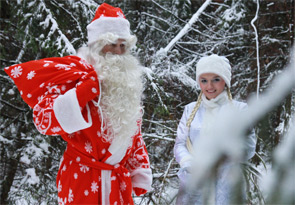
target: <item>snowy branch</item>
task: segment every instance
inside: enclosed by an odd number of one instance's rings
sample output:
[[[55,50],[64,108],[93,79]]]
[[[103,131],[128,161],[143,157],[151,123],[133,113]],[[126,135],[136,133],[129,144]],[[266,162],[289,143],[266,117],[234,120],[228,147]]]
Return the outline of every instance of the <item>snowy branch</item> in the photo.
[[[256,13],[254,18],[252,19],[251,24],[254,29],[255,33],[256,48],[257,64],[257,98],[259,98],[260,81],[260,70],[259,53],[259,47],[258,34],[256,26],[255,27],[254,23],[257,19],[258,18],[259,6],[259,0],[257,0],[257,8]]]
[[[194,23],[198,20],[199,17],[202,13],[207,7],[211,2],[211,0],[206,0],[206,1],[198,10],[193,16],[190,20],[185,26],[177,35],[163,50],[166,54],[174,45],[174,44],[186,34]]]
[[[48,34],[47,38],[50,38],[52,34],[56,31],[57,31],[60,37],[61,38],[57,39],[58,44],[58,48],[62,48],[61,41],[64,41],[65,45],[65,49],[68,53],[73,54],[77,53],[76,52],[75,48],[73,46],[66,36],[63,33],[59,28],[58,24],[55,19],[54,19],[52,14],[50,10],[51,9],[47,9],[45,4],[42,0],[42,4],[41,2],[40,5],[47,14],[47,16],[46,20],[40,25],[44,24],[45,26],[49,25],[49,21],[50,22],[52,23],[50,31]]]

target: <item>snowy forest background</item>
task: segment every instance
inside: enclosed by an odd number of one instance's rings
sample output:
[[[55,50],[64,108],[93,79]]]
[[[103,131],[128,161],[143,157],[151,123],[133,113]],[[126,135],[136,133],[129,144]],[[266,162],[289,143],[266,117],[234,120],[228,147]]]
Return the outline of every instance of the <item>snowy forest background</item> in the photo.
[[[120,7],[131,24],[131,29],[138,38],[137,47],[134,51],[144,67],[145,76],[143,136],[149,153],[153,174],[153,190],[142,197],[135,197],[136,204],[173,204],[178,187],[177,172],[179,168],[173,156],[173,149],[177,126],[185,105],[196,100],[199,92],[195,79],[195,65],[200,57],[213,53],[226,56],[231,62],[233,75],[231,91],[235,99],[243,101],[256,98],[253,104],[261,107],[271,101],[253,121],[258,139],[256,154],[249,164],[244,165],[245,171],[244,176],[247,182],[247,204],[295,204],[295,129],[291,130],[295,123],[294,115],[295,105],[295,74],[290,71],[291,81],[286,78],[283,82],[290,82],[280,89],[276,89],[278,84],[272,82],[286,70],[295,70],[294,63],[290,65],[290,60],[295,58],[291,51],[294,46],[294,0],[175,0],[167,1],[145,0],[104,1],[92,0],[12,0],[0,0],[0,6],[0,127],[0,204],[57,204],[57,194],[55,179],[60,159],[66,144],[60,137],[45,136],[38,133],[32,122],[32,111],[22,100],[14,84],[4,72],[4,67],[14,64],[47,57],[75,54],[75,50],[87,42],[86,27],[91,21],[98,5],[104,2]],[[270,180],[263,176],[271,173]],[[205,3],[207,4],[203,11],[199,10]],[[264,99],[262,94],[270,89]],[[267,190],[263,188],[263,183],[267,185]],[[190,20],[194,20],[192,24],[187,24]]]

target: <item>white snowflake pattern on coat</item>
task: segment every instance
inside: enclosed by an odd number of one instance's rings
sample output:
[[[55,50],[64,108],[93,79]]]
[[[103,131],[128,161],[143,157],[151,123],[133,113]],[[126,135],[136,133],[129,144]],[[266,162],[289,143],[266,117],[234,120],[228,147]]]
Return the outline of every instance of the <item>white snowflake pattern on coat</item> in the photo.
[[[85,165],[79,164],[80,168],[80,171],[84,173],[88,172],[89,171],[89,167]]]
[[[126,183],[125,182],[121,182],[123,183],[120,183],[120,189],[121,191],[125,191],[127,186],[126,187]]]
[[[92,88],[91,90],[93,93],[97,93],[97,89],[96,88]]]
[[[85,147],[84,147],[86,151],[86,152],[91,153],[92,151],[92,147],[90,142],[88,140],[85,144]]]
[[[98,192],[99,185],[98,187],[97,182],[93,181],[91,185],[91,190],[93,193]]]

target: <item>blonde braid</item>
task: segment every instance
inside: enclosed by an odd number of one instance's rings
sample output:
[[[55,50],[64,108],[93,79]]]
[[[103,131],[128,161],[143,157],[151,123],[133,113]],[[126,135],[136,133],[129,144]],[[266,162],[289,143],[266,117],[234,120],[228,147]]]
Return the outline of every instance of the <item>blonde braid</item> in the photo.
[[[226,88],[229,100],[232,101],[232,97],[230,89],[227,85]]]
[[[203,93],[201,92],[203,91],[201,91],[198,97],[198,99],[195,106],[192,111],[189,118],[188,119],[186,125],[188,127],[190,127],[191,123],[192,122],[199,107],[201,103],[202,99],[202,97],[201,99]]]

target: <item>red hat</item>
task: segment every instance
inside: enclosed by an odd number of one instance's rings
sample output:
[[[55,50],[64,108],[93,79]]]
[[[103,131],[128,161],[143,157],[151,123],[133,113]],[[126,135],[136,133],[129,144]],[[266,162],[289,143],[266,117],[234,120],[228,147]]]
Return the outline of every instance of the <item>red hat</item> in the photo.
[[[111,33],[118,36],[118,38],[127,39],[131,38],[130,29],[130,24],[128,20],[127,21],[121,9],[117,7],[112,7],[112,6],[105,3],[103,3],[97,8],[94,19],[92,21],[87,27],[88,37],[88,44],[90,44],[100,39],[103,35],[104,34]]]

